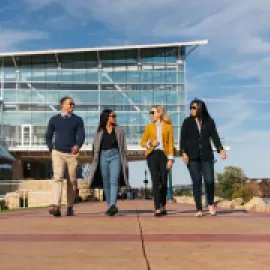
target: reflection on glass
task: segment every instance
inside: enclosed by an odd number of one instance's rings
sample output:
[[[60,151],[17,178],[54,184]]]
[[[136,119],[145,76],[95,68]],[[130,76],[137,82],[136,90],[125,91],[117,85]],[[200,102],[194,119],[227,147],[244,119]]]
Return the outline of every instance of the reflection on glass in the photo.
[[[110,108],[117,112],[118,122],[126,131],[128,143],[138,145],[145,126],[150,121],[149,112],[153,104],[161,104],[166,108],[173,121],[175,138],[178,143],[178,131],[185,116],[186,106],[185,77],[184,63],[177,63],[178,48],[159,48],[157,49],[141,49],[138,56],[138,49],[100,52],[100,65],[98,65],[97,52],[65,53],[59,55],[59,65],[56,61],[55,55],[45,55],[21,56],[19,63],[19,69],[15,68],[11,59],[5,59],[4,66],[1,70],[3,74],[2,81],[4,105],[3,122],[1,129],[5,138],[9,138],[13,144],[20,144],[22,125],[32,125],[33,144],[44,145],[44,136],[48,120],[60,111],[59,100],[65,96],[70,96],[76,102],[75,113],[83,118],[86,131],[86,145],[91,145],[101,111],[106,108]],[[182,48],[179,54],[184,55]]]

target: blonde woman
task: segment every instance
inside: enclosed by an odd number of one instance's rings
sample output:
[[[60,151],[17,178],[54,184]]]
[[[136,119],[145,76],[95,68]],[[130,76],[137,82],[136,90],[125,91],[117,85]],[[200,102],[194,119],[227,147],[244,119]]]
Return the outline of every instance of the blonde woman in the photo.
[[[174,145],[173,130],[172,126],[171,121],[167,115],[165,110],[161,105],[157,105],[152,107],[150,113],[152,120],[152,122],[146,126],[145,130],[142,137],[141,144],[142,147],[146,148],[146,153],[147,163],[150,171],[152,183],[153,194],[154,198],[155,216],[162,216],[167,214],[166,209],[167,184],[168,174],[168,169],[172,168],[173,163],[174,159]]]

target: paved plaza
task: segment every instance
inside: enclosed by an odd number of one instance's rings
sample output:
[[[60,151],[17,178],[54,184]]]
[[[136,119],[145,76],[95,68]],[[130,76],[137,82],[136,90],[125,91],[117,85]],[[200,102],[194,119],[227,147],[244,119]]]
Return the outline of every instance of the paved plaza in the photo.
[[[48,209],[28,210],[0,213],[0,266],[2,270],[35,269],[65,270],[84,269],[106,270],[113,269],[139,270],[148,269],[181,269],[188,270],[207,269],[254,270],[252,269],[268,270],[270,263],[270,214],[219,209],[216,217],[206,216],[202,218],[195,218],[194,205],[168,204],[168,216],[155,218],[152,213],[153,201],[119,201],[120,212],[118,216],[108,217],[104,215],[105,203],[92,202],[75,205],[75,212],[76,216],[56,218],[48,215]]]

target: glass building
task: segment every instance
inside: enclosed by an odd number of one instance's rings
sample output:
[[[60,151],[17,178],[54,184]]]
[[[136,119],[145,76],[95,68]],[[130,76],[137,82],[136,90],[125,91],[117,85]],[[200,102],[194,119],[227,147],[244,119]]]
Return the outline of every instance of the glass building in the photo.
[[[138,159],[143,158],[143,150],[139,145],[142,133],[146,124],[150,122],[149,111],[152,104],[160,104],[165,107],[172,120],[174,131],[175,147],[179,150],[179,132],[182,121],[186,115],[187,103],[186,70],[186,58],[197,46],[207,44],[207,40],[199,41],[180,43],[133,46],[125,46],[101,48],[71,49],[8,53],[0,53],[1,75],[0,106],[1,112],[1,137],[8,146],[8,150],[15,156],[17,169],[21,173],[13,178],[27,177],[26,172],[32,165],[33,171],[40,170],[34,177],[45,178],[50,177],[48,170],[50,158],[46,148],[44,136],[49,118],[60,112],[59,100],[65,96],[73,97],[75,104],[75,113],[83,118],[86,131],[86,140],[82,149],[81,162],[89,161],[92,139],[98,123],[100,112],[107,107],[116,111],[118,124],[124,128],[127,136],[130,159]]]
[[[4,142],[0,140],[0,167],[1,169],[1,164],[10,164],[14,162],[15,160],[14,158],[7,150]]]
[[[15,160],[13,156],[7,151],[5,143],[0,139],[0,181],[3,180],[11,180],[12,176],[12,164]],[[0,187],[0,198],[2,194]]]

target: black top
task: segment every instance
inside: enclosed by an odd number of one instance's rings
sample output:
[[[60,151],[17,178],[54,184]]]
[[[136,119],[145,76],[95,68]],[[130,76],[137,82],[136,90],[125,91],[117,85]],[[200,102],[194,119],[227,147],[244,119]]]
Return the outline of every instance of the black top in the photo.
[[[195,118],[190,116],[185,119],[182,126],[181,133],[181,138],[180,143],[181,153],[186,153],[190,159],[196,159],[201,158],[206,161],[209,160],[213,160],[214,158],[210,139],[212,140],[216,148],[218,153],[223,149],[216,127],[214,120],[211,118],[202,118],[201,133],[199,131]]]
[[[69,117],[65,117],[60,114],[52,117],[49,121],[46,134],[46,143],[50,151],[53,149],[66,153],[71,153],[73,146],[78,145],[80,148],[83,144],[85,139],[85,133],[84,126],[82,118],[72,113]],[[53,135],[55,139],[53,144]]]
[[[115,128],[113,128],[111,133],[108,133],[107,129],[105,128],[103,131],[103,133],[101,145],[101,150],[105,150],[118,149],[118,144],[115,131]]]

